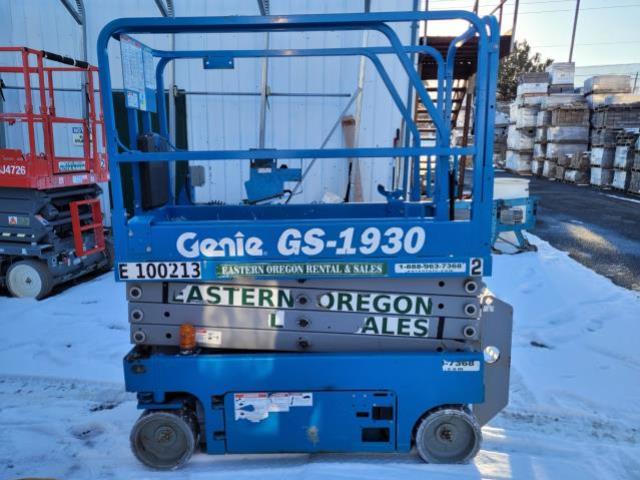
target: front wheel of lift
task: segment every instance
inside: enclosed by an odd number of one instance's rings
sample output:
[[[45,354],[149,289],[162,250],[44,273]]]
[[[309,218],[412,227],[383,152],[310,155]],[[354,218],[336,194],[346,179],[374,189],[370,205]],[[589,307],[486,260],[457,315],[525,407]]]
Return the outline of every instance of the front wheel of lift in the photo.
[[[130,440],[133,453],[145,465],[152,468],[162,470],[170,470],[179,468],[188,462],[195,450],[196,444],[196,422],[193,415],[180,411],[173,412],[165,411],[145,411],[138,420],[131,431]]]
[[[49,294],[53,286],[53,278],[45,262],[30,259],[19,261],[12,264],[9,268],[6,275],[6,284],[10,292],[14,297],[33,298],[40,299]]]
[[[465,463],[472,459],[478,452],[482,438],[480,426],[474,416],[466,410],[455,408],[444,408],[430,413],[420,421],[416,434],[415,441],[417,450],[421,458],[428,463]]]

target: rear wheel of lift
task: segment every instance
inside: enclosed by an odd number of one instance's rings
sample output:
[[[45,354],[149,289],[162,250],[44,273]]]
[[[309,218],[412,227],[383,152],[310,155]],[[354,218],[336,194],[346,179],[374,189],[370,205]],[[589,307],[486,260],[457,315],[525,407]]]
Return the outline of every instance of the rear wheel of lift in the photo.
[[[191,457],[195,450],[196,444],[196,422],[193,414],[177,411],[175,413],[167,411],[148,411],[143,413],[134,426],[130,436],[131,447],[134,454],[142,463],[154,469],[169,470],[176,469],[184,465]]]
[[[37,260],[24,260],[13,263],[9,268],[6,275],[6,281],[7,287],[13,296],[40,299],[46,296],[51,290],[53,286],[53,279],[50,271],[45,263]]]
[[[416,448],[421,458],[428,463],[466,463],[474,457],[479,449],[482,438],[480,425],[472,414],[464,409],[454,408],[444,408],[431,413],[421,420],[416,433]]]

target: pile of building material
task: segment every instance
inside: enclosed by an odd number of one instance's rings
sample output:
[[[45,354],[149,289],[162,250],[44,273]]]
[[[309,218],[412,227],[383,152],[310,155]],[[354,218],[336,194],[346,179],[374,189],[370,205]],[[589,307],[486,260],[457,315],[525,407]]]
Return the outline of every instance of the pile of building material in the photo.
[[[549,160],[557,162],[556,173],[556,179],[575,182],[575,178],[582,179],[585,172],[572,169],[572,161],[582,157],[583,152],[587,151],[589,136],[589,111],[584,101],[554,106],[551,110],[551,125],[547,130],[547,146],[546,153]],[[587,178],[590,173],[586,172]]]
[[[625,131],[618,134],[613,164],[614,169],[613,174],[612,187],[616,189],[624,191],[629,190],[631,179],[631,172],[634,161],[635,145],[638,138],[637,133]]]
[[[506,163],[506,169],[518,173],[527,173],[531,172],[538,113],[540,109],[540,105],[547,94],[548,84],[548,72],[536,72],[522,74],[517,89],[517,96],[510,109],[510,124],[508,129]]]
[[[493,155],[494,165],[503,168],[505,164],[506,153],[507,149],[507,139],[510,120],[510,106],[508,102],[501,102],[497,102],[494,129],[494,153]]]
[[[547,134],[547,129],[551,122],[551,111],[543,109],[537,113],[536,130],[533,152],[533,158],[531,166],[531,170],[532,174],[538,176],[543,175],[547,177],[555,174],[555,165],[547,164],[545,173]],[[549,172],[550,167],[553,167],[553,172]]]
[[[542,175],[548,178],[562,180],[580,184],[585,183],[589,175],[588,167],[583,160],[583,153],[588,150],[589,127],[589,113],[587,105],[581,95],[561,93],[550,95],[543,100],[541,112],[538,117],[538,127],[537,136],[540,142],[540,147],[534,149],[534,154],[540,152],[542,164]]]
[[[640,95],[631,94],[631,77],[624,75],[603,75],[590,78],[585,82],[583,95],[574,93],[574,79],[575,67],[573,63],[554,63],[544,72],[522,74],[517,89],[517,97],[510,107],[510,122],[507,136],[506,169],[515,173],[535,175],[582,185],[590,184],[605,188],[609,187],[640,194]],[[502,151],[496,136],[496,151]]]
[[[618,105],[633,102],[635,95],[632,95],[631,78],[627,75],[598,75],[587,79],[584,84],[583,93],[591,109],[594,110],[602,106],[614,104]]]
[[[550,95],[557,94],[570,94],[574,92],[575,63],[571,62],[555,62],[548,67],[547,71],[549,75],[549,80],[550,84],[548,88],[548,92]]]
[[[566,155],[567,159],[566,164],[568,165],[564,172],[563,179],[568,182],[578,185],[589,185],[590,179],[590,155],[588,151]]]
[[[629,189],[631,181],[631,173],[634,136],[628,136],[640,127],[640,96],[631,94],[631,84],[630,77],[625,75],[604,75],[590,78],[586,80],[584,89],[585,97],[592,110],[591,117],[591,185],[607,188],[612,186],[621,190]]]
[[[632,165],[631,178],[629,189],[629,192],[637,194],[640,194],[640,135],[635,144],[634,160]]]

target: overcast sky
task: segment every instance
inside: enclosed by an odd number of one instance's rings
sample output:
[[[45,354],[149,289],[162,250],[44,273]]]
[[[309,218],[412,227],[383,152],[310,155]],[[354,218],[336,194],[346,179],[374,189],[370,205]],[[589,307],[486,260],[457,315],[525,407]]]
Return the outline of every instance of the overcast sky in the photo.
[[[578,66],[627,63],[640,63],[640,0],[582,0],[578,20],[574,60]],[[570,40],[576,0],[520,0],[520,4],[516,32],[516,40],[525,39],[544,56],[560,61],[568,61]],[[473,9],[474,0],[429,0],[429,9]],[[512,27],[515,0],[507,0],[503,18],[503,33]],[[500,0],[480,0],[480,14],[487,14],[498,4]]]

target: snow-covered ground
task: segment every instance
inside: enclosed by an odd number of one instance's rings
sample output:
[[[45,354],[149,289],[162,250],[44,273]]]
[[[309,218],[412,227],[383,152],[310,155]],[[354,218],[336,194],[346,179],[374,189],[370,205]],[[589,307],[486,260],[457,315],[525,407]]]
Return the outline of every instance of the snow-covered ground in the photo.
[[[489,286],[497,296],[515,306],[511,404],[483,430],[485,444],[472,465],[440,466],[422,464],[415,456],[354,454],[195,456],[184,470],[162,474],[144,469],[129,452],[128,432],[138,415],[133,397],[122,391],[121,358],[130,347],[123,286],[107,274],[40,302],[0,297],[1,346],[0,351],[0,478],[43,477],[71,479],[222,478],[271,480],[284,478],[309,479],[467,479],[472,478],[519,479],[640,479],[640,350],[636,334],[640,329],[640,296],[616,286],[535,237],[538,253],[496,256]]]

